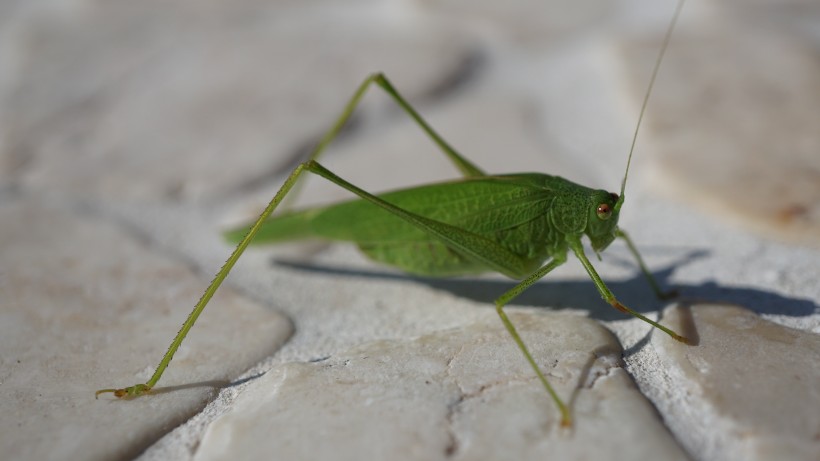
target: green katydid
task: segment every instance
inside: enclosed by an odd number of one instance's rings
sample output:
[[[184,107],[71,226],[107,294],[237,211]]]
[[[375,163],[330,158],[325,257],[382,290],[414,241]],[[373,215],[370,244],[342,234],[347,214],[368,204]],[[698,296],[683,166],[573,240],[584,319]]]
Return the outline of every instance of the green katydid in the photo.
[[[562,425],[571,425],[571,412],[544,376],[502,307],[566,260],[570,249],[583,265],[603,298],[618,310],[642,320],[683,343],[690,343],[684,337],[620,303],[602,280],[586,256],[581,240],[585,235],[596,253],[603,251],[617,238],[623,238],[655,293],[662,298],[668,297],[657,284],[628,235],[617,226],[620,209],[624,202],[627,177],[639,129],[658,70],[683,4],[681,0],[667,30],[652,72],[632,141],[620,194],[588,188],[559,177],[537,173],[488,175],[457,152],[434,131],[381,73],[371,75],[362,82],[339,118],[318,144],[307,161],[295,168],[252,226],[227,233],[227,238],[239,243],[192,311],[151,377],[146,383],[120,389],[100,389],[95,395],[111,392],[118,397],[134,397],[148,393],[155,386],[183,340],[219,286],[250,243],[271,243],[306,238],[354,242],[371,259],[415,274],[429,276],[449,276],[494,271],[522,281],[494,301],[499,317],[560,412]],[[373,195],[344,180],[320,164],[317,159],[346,123],[366,92],[374,84],[383,89],[419,126],[463,174],[462,179]],[[357,195],[358,199],[338,204],[270,216],[305,172],[316,174]]]

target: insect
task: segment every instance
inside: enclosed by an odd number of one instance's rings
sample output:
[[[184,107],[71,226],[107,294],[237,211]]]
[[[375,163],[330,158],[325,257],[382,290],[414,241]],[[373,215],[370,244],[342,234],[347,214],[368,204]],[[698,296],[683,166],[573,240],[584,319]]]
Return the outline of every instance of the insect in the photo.
[[[504,310],[505,305],[551,271],[565,262],[570,250],[583,265],[603,299],[620,311],[641,319],[681,342],[688,343],[686,338],[620,303],[603,281],[587,257],[582,242],[585,235],[596,254],[604,250],[617,238],[623,239],[656,294],[662,298],[666,297],[644,263],[636,247],[626,233],[618,227],[618,217],[625,200],[625,190],[629,168],[639,129],[658,70],[683,4],[682,0],[678,4],[661,46],[642,105],[619,194],[588,188],[559,177],[536,173],[489,175],[458,153],[433,130],[382,73],[373,74],[362,82],[336,122],[320,141],[308,160],[295,168],[259,217],[250,227],[227,233],[228,238],[239,243],[192,311],[149,380],[126,388],[98,390],[95,394],[112,393],[117,397],[134,397],[149,393],[159,380],[180,345],[211,298],[250,243],[272,243],[312,237],[354,243],[370,258],[414,274],[429,276],[449,276],[494,271],[522,281],[494,301],[499,317],[561,414],[562,425],[569,426],[572,420],[569,409],[544,376]],[[319,156],[344,126],[368,89],[374,85],[380,87],[418,124],[463,175],[462,179],[373,195],[344,180],[318,162]],[[358,199],[333,205],[291,212],[272,217],[274,211],[305,172],[315,174],[357,195]]]

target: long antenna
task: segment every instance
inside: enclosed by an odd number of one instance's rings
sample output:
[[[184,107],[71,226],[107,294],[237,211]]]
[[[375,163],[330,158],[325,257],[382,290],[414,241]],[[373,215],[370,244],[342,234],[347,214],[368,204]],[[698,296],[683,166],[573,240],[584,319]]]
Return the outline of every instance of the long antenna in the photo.
[[[620,195],[614,209],[619,210],[624,200],[625,187],[632,157],[641,125],[656,78],[662,61],[671,38],[671,36],[683,7],[685,0],[680,0],[667,30],[652,72],[648,87],[644,97],[629,153],[625,174],[622,182]]]

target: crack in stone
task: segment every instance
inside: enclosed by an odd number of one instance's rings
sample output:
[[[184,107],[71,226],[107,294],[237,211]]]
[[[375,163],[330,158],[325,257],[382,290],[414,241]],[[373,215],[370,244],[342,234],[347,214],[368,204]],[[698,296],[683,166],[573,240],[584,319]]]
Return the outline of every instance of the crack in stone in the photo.
[[[618,352],[610,347],[605,346],[594,350],[592,354],[594,358],[582,371],[579,381],[580,387],[586,389],[593,389],[597,382],[602,378],[610,376],[615,369],[622,369],[625,365]]]
[[[460,394],[456,400],[447,405],[447,413],[445,418],[447,425],[447,432],[448,442],[445,447],[444,454],[446,458],[452,458],[458,451],[460,447],[460,442],[453,427],[455,420],[455,415],[459,412],[459,408],[465,399],[465,394]]]
[[[459,348],[447,361],[445,368],[445,376],[453,381],[459,391],[458,397],[447,405],[447,413],[445,417],[447,437],[448,441],[445,447],[444,452],[445,458],[452,458],[458,451],[460,447],[459,439],[454,428],[455,416],[465,399],[467,394],[459,381],[452,372],[452,364],[465,350],[467,344],[462,344]]]
[[[457,397],[447,404],[447,412],[445,416],[447,437],[448,441],[444,449],[444,454],[446,458],[453,458],[459,451],[461,444],[454,427],[456,416],[460,411],[462,404],[468,401],[479,397],[489,390],[498,386],[511,383],[532,381],[538,378],[534,376],[522,379],[505,379],[488,382],[469,392],[461,385],[457,376],[452,373],[452,364],[467,348],[467,344],[462,344],[458,350],[447,360],[444,373],[446,378],[450,378],[459,391]],[[550,369],[554,369],[558,365],[559,361],[555,360]]]

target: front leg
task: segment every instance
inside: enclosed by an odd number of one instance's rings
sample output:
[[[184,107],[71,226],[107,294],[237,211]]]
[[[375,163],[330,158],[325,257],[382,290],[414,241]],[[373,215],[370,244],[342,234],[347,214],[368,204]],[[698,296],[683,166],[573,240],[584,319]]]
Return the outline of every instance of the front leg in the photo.
[[[572,425],[572,419],[569,409],[559,396],[542,372],[532,356],[523,340],[506,314],[503,309],[504,306],[548,273],[566,261],[565,254],[563,257],[554,259],[549,262],[501,296],[495,301],[497,313],[502,321],[505,327],[521,351],[542,384],[558,408],[562,415],[561,426],[568,427]]]
[[[687,344],[694,344],[690,340],[685,337],[631,309],[619,302],[600,277],[586,256],[579,236],[571,236],[567,238],[569,245],[588,273],[599,292],[604,299],[619,311],[636,317],[666,333],[674,339]]]

